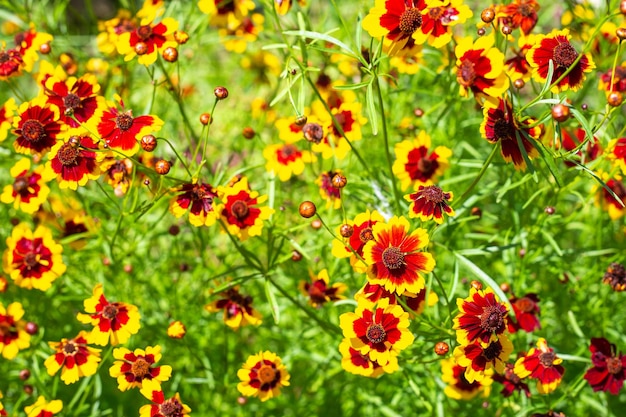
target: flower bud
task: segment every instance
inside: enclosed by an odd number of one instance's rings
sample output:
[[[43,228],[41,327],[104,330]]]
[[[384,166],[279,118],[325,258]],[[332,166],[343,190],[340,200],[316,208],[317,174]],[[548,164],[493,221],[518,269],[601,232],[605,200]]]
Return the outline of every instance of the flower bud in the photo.
[[[313,217],[316,213],[316,207],[314,203],[310,201],[305,201],[300,204],[299,208],[299,212],[301,216],[305,218],[309,218]]]
[[[157,146],[157,141],[155,136],[150,134],[146,135],[141,138],[141,146],[144,151],[148,152],[152,152]]]
[[[165,175],[169,173],[171,166],[171,165],[168,161],[161,159],[155,163],[155,170],[158,174],[163,175]]]
[[[162,53],[163,59],[168,62],[172,63],[177,61],[178,57],[178,52],[176,48],[172,47],[167,47]]]
[[[214,94],[217,99],[220,100],[226,99],[228,97],[229,93],[226,87],[220,86],[219,86],[214,89]]]
[[[446,355],[449,351],[449,347],[448,343],[441,341],[435,345],[434,350],[437,355],[442,356]]]

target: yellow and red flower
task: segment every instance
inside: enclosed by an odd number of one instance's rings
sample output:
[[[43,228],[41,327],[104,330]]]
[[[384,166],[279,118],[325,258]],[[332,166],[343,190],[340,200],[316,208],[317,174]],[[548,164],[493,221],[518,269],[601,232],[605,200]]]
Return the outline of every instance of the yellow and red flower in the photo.
[[[104,178],[108,184],[110,184],[114,189],[114,194],[119,197],[124,196],[132,184],[133,176],[132,176],[134,164],[129,158],[117,159],[112,154],[106,154],[100,166],[101,172],[104,173]]]
[[[52,76],[46,80],[45,85],[44,92],[47,97],[47,102],[58,107],[60,112],[60,120],[71,128],[75,128],[89,121],[95,114],[98,109],[104,106],[104,99],[98,95],[100,87],[94,75],[87,74],[79,78],[72,77],[65,79],[61,79],[55,76]]]
[[[100,355],[101,350],[94,348],[88,346],[86,331],[81,331],[75,338],[71,339],[64,338],[59,342],[48,342],[49,346],[56,351],[54,354],[46,359],[44,363],[49,375],[53,376],[61,369],[61,380],[67,385],[77,382],[80,378],[93,375],[97,372],[98,366],[101,360]]]
[[[267,200],[267,195],[259,196],[258,192],[249,189],[247,178],[244,177],[231,186],[219,188],[218,193],[221,197],[223,204],[220,214],[220,218],[230,234],[236,236],[243,241],[252,236],[260,236],[262,231],[264,220],[268,220],[275,211],[271,208],[266,206],[258,207]]]
[[[240,370],[238,370],[237,375],[241,382],[237,386],[238,391],[245,396],[253,396],[257,397],[264,402],[279,395],[282,387],[289,385],[290,376],[286,368],[282,363],[280,358],[275,354],[269,351],[265,351],[255,355],[251,355]]]
[[[518,39],[518,49],[512,49],[513,55],[511,58],[505,60],[505,70],[511,80],[515,81],[520,79],[526,82],[530,81],[532,74],[531,68],[526,57],[527,52],[535,45],[535,35],[530,35],[526,36],[523,36]]]
[[[457,298],[457,304],[459,309],[459,313],[454,319],[454,328],[457,334],[457,341],[462,345],[467,345],[477,340],[485,344],[495,340],[507,330],[508,318],[508,306],[498,299],[491,289],[479,290],[473,287],[470,290],[469,296],[465,299]]]
[[[513,0],[510,4],[501,6],[499,7],[497,15],[502,25],[506,25],[512,29],[520,28],[524,35],[528,35],[536,25],[538,18],[537,13],[540,7],[536,0]]]
[[[469,18],[473,16],[471,9],[461,0],[425,0],[426,7],[422,12],[422,25],[414,32],[413,37],[417,44],[422,44],[428,41],[428,44],[436,48],[441,48],[447,44],[452,40],[452,27],[458,24],[464,23]]]
[[[109,370],[110,376],[117,379],[118,383],[118,388],[121,392],[133,388],[142,387],[145,381],[150,380],[160,383],[169,380],[172,370],[171,366],[167,365],[159,366],[154,366],[161,358],[161,347],[157,345],[156,347],[148,346],[145,350],[141,349],[135,349],[132,353],[129,349],[123,348],[117,348],[113,350],[113,356],[116,360]]]
[[[7,246],[3,261],[4,270],[15,282],[19,287],[30,289],[34,288],[44,291],[50,288],[53,282],[67,270],[62,258],[63,247],[52,239],[51,230],[41,225],[33,232],[27,224],[21,223],[14,228],[11,236],[6,239]]]
[[[340,209],[341,205],[341,192],[340,188],[334,187],[332,183],[332,179],[336,174],[341,174],[340,169],[335,171],[327,171],[321,172],[317,179],[315,181],[319,188],[321,198],[326,201],[326,208]]]
[[[155,115],[145,115],[137,117],[133,117],[132,110],[126,110],[123,102],[117,95],[116,98],[121,107],[121,112],[113,103],[109,103],[107,109],[103,111],[101,118],[97,125],[97,131],[108,147],[122,153],[126,156],[132,156],[140,149],[139,140],[144,136],[159,131],[163,125],[163,121]]]
[[[133,17],[129,10],[119,9],[115,17],[106,21],[102,21],[98,22],[98,28],[100,32],[95,39],[99,50],[106,55],[113,55],[116,51],[116,47],[118,40],[118,38],[122,33],[134,31],[138,25],[137,19]]]
[[[141,25],[134,29],[120,34],[115,41],[116,46],[118,53],[125,56],[125,61],[129,61],[139,55],[138,62],[143,65],[148,66],[152,65],[157,59],[160,52],[169,47],[177,47],[178,44],[174,38],[174,33],[178,28],[178,23],[175,19],[168,17],[157,23],[145,18],[141,20]]]
[[[370,308],[374,306],[380,299],[387,299],[390,304],[398,304],[402,306],[405,311],[409,313],[410,318],[420,315],[423,311],[426,305],[431,306],[435,305],[438,301],[437,295],[431,291],[428,296],[428,300],[426,303],[426,298],[427,288],[423,288],[419,293],[415,294],[406,292],[400,296],[393,292],[387,291],[382,285],[366,282],[364,286],[356,293],[354,297],[358,304]]]
[[[571,154],[574,149],[579,148],[575,155],[580,157],[580,163],[586,163],[594,160],[603,152],[598,138],[594,136],[592,139],[587,141],[587,145],[582,149],[578,146],[587,139],[585,130],[578,126],[572,136],[566,129],[561,128],[561,144],[563,148]],[[611,150],[612,144],[617,144],[612,140],[609,144],[608,155],[610,159],[613,159],[613,155]],[[564,164],[570,167],[577,165],[575,163],[569,160],[564,160]]]
[[[75,190],[80,186],[86,185],[89,180],[95,180],[99,178],[100,174],[100,163],[104,157],[104,152],[98,152],[98,144],[91,138],[87,132],[70,135],[67,141],[59,141],[54,145],[49,154],[49,160],[46,164],[46,174],[52,177],[56,177],[61,189],[67,188]]]
[[[343,339],[339,346],[339,350],[342,356],[342,367],[344,370],[353,374],[374,378],[378,377],[384,373],[392,373],[399,370],[397,356],[391,356],[389,361],[386,365],[382,366],[377,362],[370,359],[369,354],[363,354],[351,346],[349,339]]]
[[[57,137],[62,132],[62,125],[59,121],[59,113],[56,106],[51,106],[47,104],[44,97],[40,96],[31,101],[23,103],[19,108],[18,113],[14,118],[13,125],[14,129],[13,132],[17,137],[14,143],[14,147],[16,152],[24,154],[42,154],[49,150],[56,143]]]
[[[587,370],[584,377],[592,387],[594,391],[602,391],[609,392],[614,395],[618,395],[626,378],[626,356],[621,353],[617,354],[616,346],[604,338],[592,338],[590,346],[591,356],[593,367]]]
[[[218,195],[217,190],[210,185],[203,182],[198,183],[195,179],[192,183],[187,183],[180,186],[175,189],[178,195],[170,201],[170,211],[175,217],[180,218],[189,211],[189,222],[194,226],[199,227],[204,225],[209,226],[214,225],[219,215],[220,207],[214,202]]]
[[[170,323],[167,330],[167,335],[171,338],[175,339],[179,339],[183,338],[186,334],[186,327],[181,321],[177,320]]]
[[[324,108],[320,102],[316,102],[315,110],[315,114],[319,116],[321,125],[325,134],[320,142],[313,142],[311,149],[313,152],[322,154],[323,159],[335,158],[341,160],[345,158],[351,149],[349,142],[357,141],[362,139],[361,126],[368,122],[361,114],[361,104],[354,101],[345,101],[345,97],[340,97],[335,105],[330,104],[330,115]],[[309,123],[315,121],[310,118]]]
[[[583,54],[581,57],[574,47],[570,42],[571,37],[568,29],[560,30],[556,29],[547,35],[538,35],[535,44],[528,52],[526,57],[532,69],[534,79],[541,83],[548,83],[552,84],[562,77],[560,81],[551,88],[552,92],[556,93],[568,90],[577,91],[582,85],[585,79],[585,73],[589,73],[595,68],[595,64],[590,54]],[[550,61],[553,61],[553,72],[551,80],[547,80],[549,69]]]
[[[452,154],[450,149],[441,145],[431,151],[431,138],[425,131],[421,131],[416,139],[403,141],[395,145],[396,160],[394,162],[392,168],[393,173],[400,181],[401,189],[405,190],[411,186],[415,189],[420,185],[432,185],[434,180],[446,170],[449,166],[448,159]]]
[[[509,320],[509,332],[515,332],[521,329],[529,333],[541,328],[540,322],[538,316],[540,312],[539,304],[539,299],[537,295],[533,293],[530,293],[520,298],[514,296],[509,300],[515,313],[516,321]]]
[[[7,137],[8,133],[12,126],[13,120],[13,115],[17,109],[14,98],[9,98],[0,108],[0,142],[4,141]]]
[[[36,402],[33,404],[24,408],[24,412],[26,413],[27,417],[50,417],[59,414],[63,408],[63,404],[61,400],[53,400],[49,402],[46,400],[44,396],[39,396]]]
[[[622,63],[620,66],[616,66],[614,70],[610,69],[605,72],[601,74],[599,81],[599,89],[605,91],[607,95],[611,92],[626,92],[626,64]]]
[[[293,0],[274,0],[273,2],[276,10],[279,15],[285,15],[291,9],[294,2]],[[297,3],[301,6],[299,7],[304,7],[306,4],[306,0],[297,0]]]
[[[493,381],[491,376],[493,372],[492,370],[485,372],[485,377],[480,381],[476,380],[470,383],[465,377],[466,369],[458,364],[452,359],[445,359],[441,361],[442,373],[442,380],[447,384],[444,390],[444,394],[453,399],[460,400],[468,400],[473,398],[480,394],[485,398],[489,395]]]
[[[416,41],[414,37],[423,23],[422,13],[426,7],[426,0],[376,0],[375,5],[363,20],[362,25],[365,30],[374,38],[384,37],[384,42],[387,46],[387,53],[390,55],[396,55],[405,53],[416,45]]]
[[[142,395],[152,402],[152,404],[145,405],[140,408],[140,417],[188,417],[191,410],[187,405],[182,402],[178,393],[177,393],[172,397],[166,399],[161,387],[160,383],[155,380],[145,380],[140,391]]]
[[[53,40],[53,36],[47,33],[37,31],[34,24],[31,23],[29,29],[23,32],[17,33],[14,38],[16,46],[16,49],[22,56],[24,64],[24,71],[31,72],[35,63],[39,59],[38,54],[40,51],[40,47],[44,44],[49,43]]]
[[[537,388],[540,394],[547,394],[555,390],[561,382],[562,376],[565,370],[561,364],[562,360],[555,354],[553,349],[549,347],[545,339],[539,337],[536,348],[531,348],[527,354],[516,361],[514,371],[517,376],[521,378],[529,377],[532,379],[537,379]]]
[[[409,207],[409,218],[418,218],[424,222],[433,219],[438,225],[443,223],[444,214],[448,216],[454,216],[455,212],[448,204],[453,198],[453,192],[444,192],[440,187],[433,185],[426,186],[420,185],[417,191],[411,194],[405,195],[404,198],[411,203]]]
[[[371,360],[377,362],[380,366],[385,366],[402,351],[413,343],[414,337],[409,328],[409,314],[403,310],[401,306],[391,304],[385,299],[381,299],[373,308],[367,308],[363,305],[357,307],[355,312],[344,313],[340,317],[340,324],[344,337],[348,339],[351,347],[363,355],[368,355]]]
[[[30,334],[26,332],[26,321],[22,320],[24,314],[24,310],[22,304],[18,302],[14,302],[10,304],[5,308],[2,302],[0,302],[0,352],[5,359],[10,360],[14,359],[20,350],[27,349],[30,345]]]
[[[5,81],[10,77],[19,75],[24,65],[23,59],[18,50],[13,48],[14,49],[6,49],[6,44],[4,41],[0,41],[0,81]]]
[[[504,398],[511,396],[516,391],[523,392],[528,399],[531,395],[530,390],[527,384],[523,382],[521,378],[514,373],[514,364],[507,363],[505,369],[501,374],[497,374],[493,376],[493,380],[502,384],[503,388],[500,392]]]
[[[620,168],[622,173],[626,174],[626,137],[610,140],[608,148],[608,155],[611,160],[615,161]]]
[[[610,190],[615,194],[616,198],[604,187],[596,187],[596,204],[608,211],[609,217],[613,220],[621,219],[626,213],[626,185],[623,183],[621,174],[615,174],[612,178],[606,173],[599,173],[602,179]]]
[[[531,118],[527,118],[520,122],[515,119],[512,107],[509,101],[498,98],[496,103],[490,101],[486,102],[483,111],[483,121],[480,127],[481,135],[489,142],[493,144],[500,142],[501,146],[501,154],[506,162],[513,162],[514,166],[516,170],[522,170],[526,168],[526,161],[520,147],[519,142],[523,145],[526,154],[529,159],[536,158],[539,154],[537,150],[528,138],[538,139],[541,134],[541,128],[538,126],[530,127],[536,121]]]
[[[232,29],[224,28],[220,29],[218,33],[222,44],[223,44],[226,50],[239,54],[245,53],[248,43],[252,43],[256,41],[260,33],[263,29],[263,25],[265,20],[263,14],[255,13],[250,16],[243,17],[241,23],[236,27]]]
[[[422,274],[431,272],[435,266],[435,261],[431,254],[421,250],[428,246],[429,238],[425,229],[419,228],[409,233],[410,225],[406,218],[394,216],[388,223],[379,222],[372,226],[372,231],[374,239],[367,242],[363,250],[363,258],[369,266],[367,270],[368,281],[373,284],[380,284],[387,290],[401,295],[406,292],[417,294],[425,287],[425,281]]]
[[[467,345],[461,345],[456,347],[453,354],[457,364],[465,368],[465,379],[470,383],[477,381],[481,381],[492,376],[493,372],[487,372],[493,370],[498,373],[504,372],[506,362],[513,350],[513,345],[505,334],[501,334],[495,339],[485,344],[478,340],[476,340]]]
[[[493,47],[494,41],[494,36],[490,35],[486,35],[479,38],[474,42],[471,37],[465,37],[460,39],[455,49],[456,60],[456,75],[457,80],[460,85],[460,94],[464,97],[468,96],[469,91],[472,91],[476,99],[480,101],[486,98],[495,98],[500,96],[509,88],[509,80],[504,69],[504,55],[497,49]]]
[[[198,5],[201,12],[208,15],[210,19],[210,24],[222,28],[234,29],[236,27],[242,22],[243,18],[253,11],[255,7],[253,0],[199,0]]]
[[[267,162],[265,166],[268,172],[274,172],[282,182],[288,181],[293,175],[299,175],[304,171],[305,163],[312,163],[318,159],[311,152],[304,150],[301,151],[295,144],[277,144],[268,146],[263,150],[263,155]]]
[[[262,322],[262,316],[252,306],[253,298],[250,296],[245,296],[239,293],[238,288],[234,287],[229,289],[221,294],[221,298],[205,306],[205,309],[210,312],[214,312],[223,311],[223,319],[225,324],[234,329],[248,325],[252,325],[259,326]]]
[[[346,224],[352,227],[353,231],[349,238],[345,241],[337,239],[333,240],[332,254],[336,257],[341,258],[350,257],[350,263],[356,272],[365,272],[367,268],[367,264],[363,261],[363,249],[368,241],[374,239],[372,228],[377,222],[384,222],[382,215],[376,210],[372,211],[366,210],[366,212],[358,215],[352,220],[348,220]],[[338,226],[337,235],[341,234]]]
[[[310,281],[301,281],[299,284],[299,288],[303,294],[309,298],[309,304],[317,308],[321,307],[327,302],[345,299],[345,296],[340,295],[347,290],[347,286],[342,283],[334,283],[331,287],[329,284],[329,277],[327,269],[323,269],[316,275],[310,272]]]
[[[45,183],[51,179],[51,176],[44,172],[44,166],[39,166],[32,171],[30,170],[31,162],[29,158],[22,158],[11,168],[10,173],[14,180],[13,184],[5,186],[2,195],[0,195],[0,201],[6,204],[13,204],[15,209],[18,209],[26,213],[31,214],[37,211],[43,202],[47,199],[50,189]]]
[[[94,326],[88,337],[89,342],[99,345],[105,346],[110,342],[113,346],[127,342],[131,335],[135,334],[139,331],[140,325],[140,315],[136,306],[121,302],[109,302],[106,298],[103,292],[102,284],[97,284],[94,288],[92,296],[84,301],[84,310],[90,314],[80,313],[77,314],[77,319],[82,323]]]
[[[612,289],[617,292],[621,292],[626,290],[626,268],[621,264],[616,262],[612,262],[607,269],[602,279],[602,282],[611,286]]]

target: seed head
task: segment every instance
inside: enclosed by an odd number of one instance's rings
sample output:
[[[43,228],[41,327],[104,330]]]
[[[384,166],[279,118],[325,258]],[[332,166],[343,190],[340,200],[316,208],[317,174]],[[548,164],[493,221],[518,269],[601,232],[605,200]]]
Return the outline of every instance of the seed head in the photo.
[[[314,203],[310,201],[305,201],[300,204],[299,208],[299,212],[301,216],[305,218],[309,218],[313,217],[316,213],[316,207]]]

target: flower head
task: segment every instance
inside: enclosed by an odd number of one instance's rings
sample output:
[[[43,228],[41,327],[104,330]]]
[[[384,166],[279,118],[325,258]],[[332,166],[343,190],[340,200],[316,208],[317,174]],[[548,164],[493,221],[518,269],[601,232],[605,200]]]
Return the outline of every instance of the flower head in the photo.
[[[442,373],[442,379],[447,385],[443,392],[450,398],[460,400],[469,400],[481,393],[485,398],[489,395],[493,381],[491,376],[493,372],[492,370],[487,371],[485,377],[480,381],[469,382],[465,377],[466,369],[458,364],[452,359],[445,359],[441,361]]]
[[[618,395],[626,378],[626,355],[616,353],[616,346],[604,338],[592,338],[590,346],[591,356],[593,367],[587,370],[584,377],[592,387],[594,391],[607,391],[614,395]]]
[[[301,150],[294,144],[276,144],[267,146],[263,151],[263,155],[267,162],[265,166],[268,172],[274,172],[282,182],[287,181],[294,175],[299,175],[304,171],[305,163],[312,163],[318,159],[310,152],[305,150]]]
[[[159,382],[153,379],[151,380],[145,380],[140,391],[142,395],[152,402],[152,404],[145,405],[140,408],[140,417],[188,417],[191,410],[187,405],[182,402],[178,393],[177,393],[172,397],[166,399]]]
[[[49,346],[56,351],[54,354],[46,359],[44,363],[49,375],[53,376],[61,369],[61,380],[68,385],[76,382],[82,377],[86,377],[96,373],[101,360],[100,355],[101,350],[94,348],[88,346],[86,331],[81,331],[75,338],[71,339],[64,338],[59,342],[49,342]]]
[[[27,417],[50,417],[57,414],[61,412],[63,407],[63,404],[61,400],[53,400],[49,402],[46,400],[44,396],[39,396],[36,402],[33,404],[24,408]]]
[[[382,366],[377,362],[370,359],[369,354],[362,354],[356,349],[352,347],[349,339],[343,339],[339,346],[339,350],[342,356],[342,368],[348,372],[354,374],[372,378],[376,378],[385,373],[392,373],[398,370],[398,364],[397,357],[391,356],[389,361],[386,365]]]
[[[100,165],[100,169],[103,174],[105,181],[114,188],[114,194],[119,197],[121,197],[125,195],[132,183],[134,164],[129,158],[117,159],[112,154],[106,154]]]
[[[521,378],[529,377],[532,379],[537,379],[537,387],[540,394],[547,394],[555,390],[560,383],[565,370],[561,364],[562,360],[555,354],[553,349],[549,347],[545,339],[539,338],[536,348],[531,348],[527,354],[516,361],[514,371],[517,376]]]
[[[409,207],[409,218],[418,218],[423,221],[433,220],[438,224],[443,224],[444,213],[448,216],[454,216],[455,212],[447,203],[453,199],[453,192],[444,192],[440,187],[433,185],[425,186],[419,185],[417,192],[403,196],[405,199],[411,203]]]
[[[60,120],[65,124],[72,128],[77,128],[82,124],[88,122],[95,114],[99,107],[104,106],[104,101],[102,97],[98,95],[100,87],[94,75],[90,74],[86,74],[78,79],[71,77],[67,79],[62,79],[57,76],[52,76],[45,81],[45,85],[44,92],[47,97],[47,102],[58,107],[60,112]]]
[[[104,157],[103,152],[98,152],[99,148],[97,142],[96,144],[87,132],[70,136],[67,141],[59,141],[54,145],[49,154],[49,161],[46,165],[46,173],[51,176],[56,178],[61,189],[67,188],[75,190],[80,186],[86,185],[89,180],[94,180],[99,178],[101,172],[100,163]]]
[[[259,196],[259,193],[250,189],[248,185],[248,181],[245,177],[228,187],[219,187],[218,192],[224,205],[219,213],[229,233],[238,237],[242,241],[251,236],[257,236],[261,235],[264,220],[268,220],[274,211],[271,207],[259,206],[267,200],[267,195]]]
[[[159,52],[169,47],[176,47],[177,43],[174,38],[174,33],[178,28],[178,23],[175,19],[168,17],[157,23],[149,19],[143,19],[140,25],[132,30],[122,33],[115,40],[118,53],[125,56],[125,61],[129,61],[139,55],[138,62],[143,65],[148,66],[152,65],[157,60]]]
[[[456,70],[457,80],[460,85],[460,95],[467,98],[469,90],[473,92],[475,97],[479,100],[486,98],[495,98],[501,96],[508,88],[509,84],[509,80],[504,70],[504,55],[497,49],[493,47],[494,40],[493,36],[488,35],[479,38],[474,42],[470,36],[460,39],[458,44],[455,49],[456,60]]]
[[[341,171],[323,171],[314,182],[319,186],[320,195],[322,199],[326,200],[326,207],[328,208],[339,209],[341,206],[341,193],[339,188],[335,188],[332,183],[332,178],[336,175],[341,173]]]
[[[626,185],[623,183],[621,174],[615,174],[612,178],[606,173],[601,173],[601,177],[605,183],[607,187],[597,187],[596,199],[596,203],[606,210],[608,211],[609,216],[613,221],[622,217],[626,214]],[[611,190],[613,194],[608,191],[607,188]]]
[[[185,213],[189,212],[189,222],[194,226],[199,227],[204,225],[209,226],[213,225],[216,221],[219,215],[219,206],[214,202],[218,195],[217,190],[208,184],[194,180],[192,183],[187,183],[180,186],[176,189],[178,195],[170,201],[170,211],[174,216],[178,218],[182,217]]]
[[[527,36],[521,36],[518,40],[518,49],[513,48],[512,51],[513,55],[509,58],[505,60],[505,68],[508,75],[511,80],[515,81],[520,79],[526,82],[530,81],[532,73],[530,65],[527,60],[526,55],[529,50],[535,45],[535,35],[529,35]]]
[[[521,378],[515,374],[514,369],[514,364],[507,363],[505,368],[503,372],[499,374],[493,375],[493,380],[502,384],[503,388],[500,393],[506,398],[512,395],[515,391],[519,391],[524,393],[528,399],[531,395],[530,390],[527,384],[523,382]]]
[[[434,269],[435,261],[431,254],[421,250],[429,244],[429,238],[425,229],[419,228],[409,233],[410,223],[403,217],[393,217],[388,223],[380,222],[376,223],[372,229],[374,239],[367,242],[363,250],[363,257],[369,266],[367,270],[368,279],[370,283],[383,285],[389,291],[401,295],[405,292],[418,293],[424,288],[425,284],[423,273],[429,273]]]
[[[0,108],[0,142],[4,141],[7,137],[8,133],[11,128],[13,121],[13,116],[17,108],[14,98],[9,98]]]
[[[0,352],[5,359],[10,360],[14,359],[20,350],[27,349],[30,345],[30,334],[26,332],[26,321],[22,320],[24,314],[24,310],[22,304],[18,302],[14,302],[5,307],[0,301]]]
[[[473,15],[471,9],[461,0],[425,0],[426,7],[422,12],[422,24],[414,33],[413,38],[417,44],[422,44],[428,41],[428,44],[436,48],[441,48],[447,44],[452,40],[452,29],[455,25],[463,23]]]
[[[13,132],[17,137],[14,143],[14,147],[16,152],[24,154],[42,154],[49,150],[56,142],[57,137],[62,130],[62,126],[59,121],[59,114],[56,106],[51,106],[45,102],[44,97],[38,97],[31,101],[23,103],[19,108],[18,113],[14,118],[13,124],[14,128]]]
[[[564,77],[550,89],[556,93],[570,89],[574,91],[578,90],[582,85],[585,78],[585,73],[590,72],[596,67],[590,54],[584,54],[579,57],[579,54],[569,41],[571,37],[568,29],[559,30],[555,29],[548,35],[538,35],[535,45],[528,52],[526,57],[532,68],[533,74],[533,78],[540,83],[548,83],[552,84],[562,77]],[[550,80],[547,79],[549,70],[550,60],[553,64],[553,74]],[[565,71],[569,71],[566,76]]]
[[[210,312],[214,312],[223,311],[223,319],[226,325],[234,329],[237,329],[242,326],[251,325],[260,325],[262,321],[262,316],[252,306],[253,298],[250,296],[245,296],[239,293],[238,288],[234,287],[229,289],[220,295],[223,297],[205,306],[205,309]]]
[[[18,50],[14,48],[12,49],[7,49],[5,41],[0,41],[0,81],[6,80],[10,77],[19,75],[24,66],[23,59]]]
[[[476,340],[467,345],[460,345],[455,348],[453,355],[458,365],[466,368],[465,373],[466,380],[471,383],[476,380],[481,381],[485,378],[490,378],[492,373],[487,370],[495,369],[495,372],[502,373],[504,370],[506,362],[513,350],[513,346],[511,342],[505,334],[501,334],[496,339],[484,344],[480,340]]]
[[[34,24],[31,23],[30,28],[26,31],[18,33],[14,36],[16,47],[15,49],[19,52],[23,59],[24,65],[24,71],[31,72],[35,63],[38,59],[38,55],[40,48],[43,44],[49,43],[53,40],[53,36],[47,33],[37,31]]]
[[[170,377],[172,370],[171,366],[167,365],[159,366],[154,366],[161,358],[161,347],[157,345],[156,347],[149,346],[145,349],[136,349],[132,352],[125,348],[117,348],[113,350],[113,356],[116,360],[109,370],[110,376],[118,380],[118,390],[125,391],[131,388],[142,387],[145,381],[150,380],[161,382],[167,381]]]
[[[31,161],[27,158],[22,158],[11,168],[10,173],[14,180],[13,184],[5,186],[2,195],[0,195],[0,201],[6,204],[13,204],[15,208],[29,214],[35,213],[46,200],[51,189],[45,183],[51,179],[51,176],[44,172],[44,166],[39,166],[31,172]]]
[[[242,22],[243,18],[253,11],[255,7],[253,0],[229,0],[225,1],[221,0],[199,0],[198,5],[201,12],[208,15],[210,18],[210,25],[222,28],[234,29],[236,27]]]
[[[616,291],[620,292],[626,290],[626,269],[622,264],[614,262],[610,264],[603,278],[603,282],[609,285]]]
[[[363,260],[363,249],[368,241],[374,239],[372,228],[377,222],[384,222],[382,215],[376,210],[372,211],[366,210],[366,212],[358,215],[352,220],[348,220],[347,224],[353,228],[353,232],[351,236],[343,241],[337,239],[333,240],[332,254],[339,258],[343,258],[350,257],[350,263],[356,272],[365,272],[367,268],[367,264]]]
[[[40,225],[33,232],[27,224],[21,223],[14,228],[12,234],[6,240],[7,248],[4,254],[4,270],[15,282],[19,287],[30,289],[34,288],[43,291],[48,290],[54,281],[67,270],[62,258],[63,247],[54,241],[50,229]]]
[[[279,395],[281,387],[289,385],[290,375],[278,356],[270,351],[265,351],[249,357],[241,369],[236,373],[241,382],[237,386],[238,391],[245,396],[254,396],[260,398],[263,402]]]
[[[536,0],[514,0],[510,4],[499,7],[497,15],[503,23],[512,29],[520,28],[524,35],[528,35],[536,25],[538,18],[537,13],[540,7]]]
[[[459,309],[459,313],[454,319],[454,328],[457,334],[457,341],[462,345],[467,345],[477,340],[485,344],[496,339],[507,330],[508,316],[508,309],[507,305],[499,301],[496,296],[490,288],[483,290],[478,290],[472,286],[469,295],[466,299],[457,299],[457,304]]]
[[[310,281],[301,281],[299,287],[302,293],[309,298],[309,304],[315,307],[320,307],[327,302],[345,299],[345,296],[340,295],[347,290],[347,286],[342,283],[334,283],[331,287],[329,284],[329,278],[327,269],[323,269],[316,275],[311,273]]]
[[[136,306],[121,302],[109,302],[106,298],[103,292],[102,284],[97,284],[94,288],[92,296],[84,301],[84,310],[90,314],[78,313],[77,318],[80,322],[93,325],[93,329],[88,336],[89,341],[98,345],[105,346],[110,342],[113,346],[126,343],[132,334],[136,334],[140,327],[140,315]]]
[[[540,310],[538,303],[539,303],[539,299],[537,295],[533,293],[530,293],[520,298],[514,296],[509,300],[513,308],[517,322],[509,321],[509,331],[514,332],[520,329],[530,333],[541,328],[540,322],[538,317]]]
[[[183,338],[186,334],[186,328],[184,324],[180,321],[177,320],[170,323],[167,330],[167,335],[171,338],[175,339],[179,339]]]
[[[437,176],[442,175],[449,165],[448,159],[452,154],[450,149],[441,145],[431,151],[431,138],[425,131],[421,131],[416,139],[403,141],[395,145],[394,151],[396,155],[396,159],[393,164],[392,169],[394,174],[400,181],[402,190],[405,190],[411,186],[415,189],[420,185],[432,185]]]
[[[611,140],[608,147],[609,157],[611,160],[615,161],[620,168],[623,174],[626,174],[626,137]]]

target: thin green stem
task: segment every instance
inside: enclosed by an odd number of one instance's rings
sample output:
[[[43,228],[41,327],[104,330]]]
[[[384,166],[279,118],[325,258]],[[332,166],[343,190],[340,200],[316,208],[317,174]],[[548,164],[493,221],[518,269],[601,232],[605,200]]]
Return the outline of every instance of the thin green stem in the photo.
[[[493,147],[492,151],[481,168],[481,170],[465,192],[461,196],[458,200],[456,200],[451,204],[454,206],[459,206],[466,199],[477,184],[484,175],[487,169],[493,160],[497,152],[500,148],[500,141],[495,147]]]

